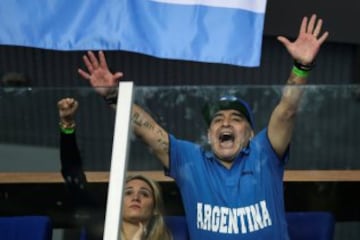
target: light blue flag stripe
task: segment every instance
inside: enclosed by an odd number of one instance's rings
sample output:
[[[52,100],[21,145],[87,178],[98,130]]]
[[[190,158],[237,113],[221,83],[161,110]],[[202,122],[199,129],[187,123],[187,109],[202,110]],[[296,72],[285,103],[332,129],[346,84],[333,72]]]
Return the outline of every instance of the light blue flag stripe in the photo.
[[[253,10],[227,7],[210,6],[206,4],[194,4],[189,0],[175,0],[189,2],[185,4],[163,2],[168,0],[91,0],[87,1],[81,0],[0,0],[0,44],[24,46],[58,50],[122,50],[140,53],[168,59],[177,59],[206,62],[231,64],[250,67],[254,67],[260,64],[263,28],[265,13],[258,9]],[[201,0],[200,2],[222,2],[218,0]],[[259,0],[261,4],[265,11],[265,0]],[[258,0],[245,0],[249,2]],[[230,0],[234,3],[238,0]]]
[[[264,14],[256,13],[239,9],[212,7],[200,5],[189,5],[167,4],[144,0],[129,0],[124,13],[123,19],[125,27],[121,33],[121,38],[123,42],[122,48],[131,51],[140,52],[165,58],[175,58],[189,60],[200,59],[206,62],[218,62],[244,66],[258,66],[260,62]]]
[[[119,33],[121,18],[121,0],[42,0],[0,0],[0,44],[5,45],[13,45],[58,50],[90,50],[103,49],[116,50],[120,49],[120,42]]]

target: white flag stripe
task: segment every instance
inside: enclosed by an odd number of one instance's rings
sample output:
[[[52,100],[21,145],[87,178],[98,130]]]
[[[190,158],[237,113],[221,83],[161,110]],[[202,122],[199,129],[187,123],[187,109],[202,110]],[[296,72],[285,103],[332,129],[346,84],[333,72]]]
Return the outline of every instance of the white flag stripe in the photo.
[[[266,7],[266,0],[152,0],[150,1],[159,2],[172,4],[193,5],[200,5],[216,7],[220,7],[233,8],[246,10],[259,13],[265,13]]]
[[[237,65],[247,67],[258,67],[260,63],[264,20],[265,16],[266,0],[105,0],[80,1],[68,0],[57,1],[51,0],[0,0],[0,45],[9,45],[68,51],[77,50],[120,50],[139,53],[161,58]],[[57,11],[53,9],[62,9],[67,11]],[[43,14],[34,14],[40,10]],[[31,16],[31,23],[29,21],[27,16]],[[159,17],[158,12],[164,12]]]

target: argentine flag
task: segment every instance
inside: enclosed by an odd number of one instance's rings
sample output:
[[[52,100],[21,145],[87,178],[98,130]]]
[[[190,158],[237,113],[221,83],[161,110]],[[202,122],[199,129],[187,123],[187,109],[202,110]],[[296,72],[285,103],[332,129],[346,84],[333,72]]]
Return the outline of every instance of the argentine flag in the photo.
[[[56,50],[121,50],[140,53],[166,59],[174,59],[227,64],[250,67],[258,67],[260,63],[263,29],[265,16],[266,0],[0,0],[0,45],[14,45]]]

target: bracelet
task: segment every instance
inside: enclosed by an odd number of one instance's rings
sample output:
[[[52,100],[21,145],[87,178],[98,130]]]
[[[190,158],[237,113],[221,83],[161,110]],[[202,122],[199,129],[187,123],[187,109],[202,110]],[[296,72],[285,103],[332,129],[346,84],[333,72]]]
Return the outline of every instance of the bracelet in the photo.
[[[59,122],[59,126],[62,133],[67,134],[72,134],[76,131],[75,130],[76,125],[74,121],[69,123]]]
[[[315,67],[315,61],[314,61],[311,63],[307,65],[301,63],[295,60],[294,61],[294,66],[295,66],[299,69],[303,71],[310,71],[314,68],[312,67]]]
[[[71,129],[60,128],[61,132],[68,135],[69,134],[73,134],[75,132],[75,128]]]
[[[300,69],[296,66],[293,66],[292,71],[292,73],[298,77],[300,77],[304,78],[308,77],[309,73],[309,71],[307,71]]]
[[[117,95],[112,95],[114,96],[104,96],[103,98],[108,105],[112,105],[117,104]]]

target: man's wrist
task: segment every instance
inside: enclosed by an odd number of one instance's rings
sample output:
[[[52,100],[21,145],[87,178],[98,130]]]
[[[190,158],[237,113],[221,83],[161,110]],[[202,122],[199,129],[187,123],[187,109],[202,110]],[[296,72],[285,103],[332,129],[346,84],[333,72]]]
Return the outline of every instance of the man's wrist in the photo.
[[[117,102],[117,95],[113,96],[105,96],[104,98],[105,102],[109,105],[116,104]]]
[[[305,64],[301,63],[298,61],[294,60],[294,64],[292,69],[292,73],[296,76],[302,78],[306,78],[308,77],[310,72],[313,68],[315,66],[315,62],[313,60],[313,62],[309,64]]]
[[[304,64],[299,62],[300,61],[294,60],[294,63],[293,63],[296,68],[300,70],[308,72],[312,70],[315,66],[315,61],[312,62],[308,64]]]
[[[309,71],[305,71],[298,68],[294,65],[292,69],[292,72],[295,76],[303,78],[307,78],[309,74]]]
[[[117,96],[118,92],[117,89],[114,89],[114,90],[110,92],[105,96],[103,96],[103,98],[108,105],[112,105],[117,103]]]

